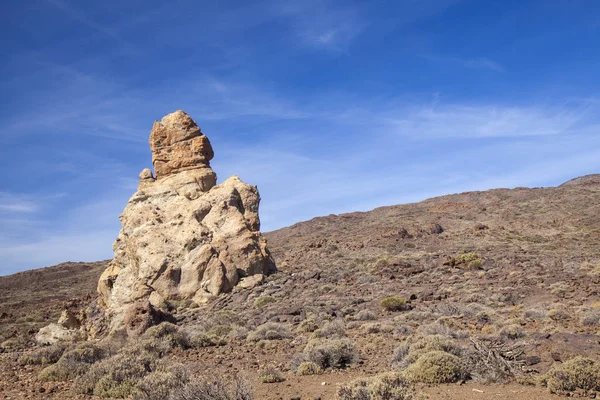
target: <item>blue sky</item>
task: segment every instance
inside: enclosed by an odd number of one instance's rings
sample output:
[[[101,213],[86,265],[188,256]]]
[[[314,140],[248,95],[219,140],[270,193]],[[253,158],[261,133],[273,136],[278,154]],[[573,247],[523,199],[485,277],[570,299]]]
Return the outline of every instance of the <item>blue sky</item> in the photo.
[[[92,261],[112,257],[111,245],[119,230],[118,216],[136,187],[138,172],[152,165],[147,140],[153,121],[179,108],[189,112],[209,137],[217,154],[212,164],[221,181],[234,173],[260,188],[263,230],[271,230],[317,216],[415,201],[442,194],[502,187],[555,185],[578,175],[600,172],[600,2],[593,0],[486,1],[448,0],[345,1],[327,0],[185,1],[122,0],[118,1],[28,0],[3,2],[0,8],[2,62],[0,66],[0,169],[0,275],[67,261]]]

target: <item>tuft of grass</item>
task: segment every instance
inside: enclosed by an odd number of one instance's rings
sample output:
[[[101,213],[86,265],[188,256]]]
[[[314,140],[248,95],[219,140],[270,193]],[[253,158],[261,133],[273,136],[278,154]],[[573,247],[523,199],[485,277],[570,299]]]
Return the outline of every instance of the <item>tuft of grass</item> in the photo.
[[[577,357],[565,362],[561,365],[553,367],[546,375],[544,379],[550,393],[566,395],[578,391],[582,391],[590,394],[600,391],[600,365],[595,361],[591,359],[582,357]]]
[[[380,305],[384,310],[393,312],[396,311],[401,311],[406,309],[407,303],[407,299],[402,297],[396,296],[393,296],[382,299],[380,302]]]
[[[440,384],[457,382],[466,378],[468,374],[460,358],[452,354],[442,351],[433,351],[422,355],[412,364],[408,366],[404,372],[405,376],[412,382],[417,383]]]

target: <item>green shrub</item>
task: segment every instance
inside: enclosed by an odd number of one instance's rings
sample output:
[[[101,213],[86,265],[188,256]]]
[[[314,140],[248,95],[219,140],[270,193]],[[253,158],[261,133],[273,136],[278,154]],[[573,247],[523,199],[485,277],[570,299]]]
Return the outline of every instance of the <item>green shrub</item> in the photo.
[[[276,300],[272,297],[268,295],[264,295],[266,296],[262,296],[255,299],[254,304],[255,307],[262,307],[268,304],[276,302]]]
[[[313,362],[323,369],[330,368],[343,368],[358,359],[358,353],[353,342],[346,338],[340,339],[314,339],[308,342],[303,352],[307,361]]]
[[[553,367],[545,376],[545,380],[548,388],[551,393],[562,394],[566,394],[580,390],[591,393],[600,391],[600,365],[592,359],[581,357],[577,357],[567,361],[561,365]]]
[[[297,370],[297,374],[301,376],[312,375],[317,375],[322,373],[322,370],[320,366],[313,362],[308,361],[304,361],[299,365]]]
[[[406,309],[407,301],[404,297],[392,296],[384,299],[380,301],[380,304],[383,309],[387,311],[400,311]]]
[[[416,400],[426,398],[421,395],[417,394],[411,383],[400,373],[387,373],[368,378],[362,378],[354,380],[347,384],[339,386],[336,393],[336,400]]]
[[[412,364],[408,366],[404,372],[405,376],[412,382],[433,384],[452,383],[465,379],[468,375],[460,359],[455,355],[442,351],[433,351],[422,355]]]

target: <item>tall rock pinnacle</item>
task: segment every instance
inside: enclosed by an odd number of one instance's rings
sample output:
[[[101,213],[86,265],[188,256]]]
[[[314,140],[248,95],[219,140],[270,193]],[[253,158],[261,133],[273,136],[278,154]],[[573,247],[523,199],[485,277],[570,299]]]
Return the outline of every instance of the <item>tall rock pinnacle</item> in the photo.
[[[236,175],[216,186],[216,175],[209,165],[214,155],[210,142],[189,115],[182,111],[176,111],[155,122],[150,135],[154,176],[149,169],[142,170],[138,191],[132,196],[120,217],[122,228],[113,246],[114,258],[98,282],[99,303],[109,321],[111,330],[126,327],[133,329],[136,310],[144,310],[177,300],[191,300],[200,304],[212,296],[231,291],[240,280],[256,274],[267,274],[274,269],[274,263],[266,247],[266,242],[259,232],[260,224],[258,213],[260,198],[257,188],[242,182]]]

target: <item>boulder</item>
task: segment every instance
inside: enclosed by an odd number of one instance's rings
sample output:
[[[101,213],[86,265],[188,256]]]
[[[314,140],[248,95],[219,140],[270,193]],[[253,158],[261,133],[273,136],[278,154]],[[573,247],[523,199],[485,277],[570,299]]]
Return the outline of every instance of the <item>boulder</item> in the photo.
[[[36,335],[35,338],[38,344],[45,345],[50,345],[62,341],[68,342],[76,339],[78,335],[78,331],[76,330],[68,329],[61,325],[54,323],[52,323],[40,329]]]

